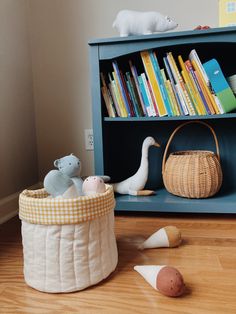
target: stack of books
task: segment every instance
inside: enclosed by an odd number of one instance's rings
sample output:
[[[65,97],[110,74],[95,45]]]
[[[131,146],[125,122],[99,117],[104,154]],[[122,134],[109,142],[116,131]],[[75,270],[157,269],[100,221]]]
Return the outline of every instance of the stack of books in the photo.
[[[101,90],[109,117],[153,117],[191,115],[207,115],[222,114],[236,109],[236,99],[220,68],[218,62],[214,59],[202,64],[195,49],[190,52],[188,60],[184,61],[181,55],[178,56],[178,63],[174,58],[172,53],[168,52],[163,59],[163,69],[159,65],[157,51],[151,50],[141,51],[140,54],[144,70],[139,73],[135,64],[130,59],[128,62],[129,71],[123,72],[116,60],[112,61],[112,73],[105,73],[101,72]]]

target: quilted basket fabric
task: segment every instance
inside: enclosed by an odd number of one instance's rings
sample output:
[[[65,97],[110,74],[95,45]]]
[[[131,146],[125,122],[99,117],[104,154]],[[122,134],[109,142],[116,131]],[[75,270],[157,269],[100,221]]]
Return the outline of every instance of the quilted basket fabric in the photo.
[[[115,206],[115,202],[113,188],[111,185],[106,185],[106,190],[104,193],[87,196],[82,196],[71,199],[53,198],[49,198],[47,193],[44,189],[34,190],[25,190],[20,194],[19,201],[19,216],[21,220],[34,224],[51,225],[56,225],[75,224],[92,220],[102,216],[113,210]]]
[[[32,224],[22,220],[22,234],[24,258],[24,275],[26,283],[30,286],[41,291],[51,293],[63,293],[81,290],[98,283],[115,270],[118,260],[117,246],[114,231],[114,210],[98,218],[77,224],[63,225],[46,225]]]

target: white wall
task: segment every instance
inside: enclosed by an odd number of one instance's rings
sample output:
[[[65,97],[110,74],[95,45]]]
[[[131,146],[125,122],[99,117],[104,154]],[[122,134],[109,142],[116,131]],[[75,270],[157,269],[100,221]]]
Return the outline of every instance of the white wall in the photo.
[[[155,10],[169,15],[179,23],[179,30],[194,29],[198,24],[214,27],[218,26],[218,0],[154,0],[139,1],[135,0],[47,0],[29,0],[30,8],[30,21],[33,68],[34,92],[36,111],[37,141],[40,174],[42,178],[53,165],[53,160],[59,157],[72,152],[80,156],[83,163],[83,175],[93,174],[93,153],[85,151],[84,140],[84,129],[92,127],[90,89],[89,82],[88,40],[92,38],[117,36],[117,33],[111,26],[116,14],[120,9]]]
[[[27,17],[27,4],[25,0],[1,0],[0,3],[0,218],[5,203],[2,199],[8,197],[18,191],[37,182],[38,178],[35,126],[33,96],[31,58],[29,46],[28,20]]]

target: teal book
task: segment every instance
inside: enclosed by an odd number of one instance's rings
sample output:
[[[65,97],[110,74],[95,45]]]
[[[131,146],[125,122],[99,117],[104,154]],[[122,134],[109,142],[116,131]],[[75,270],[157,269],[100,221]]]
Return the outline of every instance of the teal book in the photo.
[[[156,55],[153,51],[149,51],[150,56],[152,64],[156,77],[158,83],[161,91],[162,98],[163,98],[167,113],[168,113],[168,116],[174,116],[174,114],[172,111],[170,102],[165,85],[161,74],[159,64]]]
[[[211,59],[211,60],[203,64],[203,66],[206,72],[213,90],[220,101],[221,105],[225,113],[232,111],[236,109],[236,99],[226,79],[225,78],[220,66],[216,59]]]

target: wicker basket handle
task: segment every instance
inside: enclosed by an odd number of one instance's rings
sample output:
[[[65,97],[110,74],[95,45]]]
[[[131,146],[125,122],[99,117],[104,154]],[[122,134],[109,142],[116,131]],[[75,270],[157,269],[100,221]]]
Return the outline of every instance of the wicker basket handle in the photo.
[[[219,145],[218,142],[216,134],[212,127],[205,122],[201,121],[188,121],[178,126],[172,133],[168,141],[164,152],[162,164],[162,173],[164,172],[165,168],[167,153],[171,142],[174,136],[177,132],[180,129],[185,126],[189,124],[196,123],[198,123],[204,125],[209,128],[211,132],[213,135],[216,147],[216,155],[219,161],[220,161]]]

